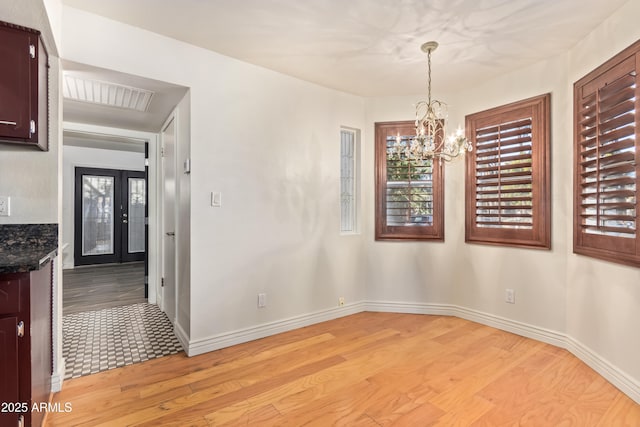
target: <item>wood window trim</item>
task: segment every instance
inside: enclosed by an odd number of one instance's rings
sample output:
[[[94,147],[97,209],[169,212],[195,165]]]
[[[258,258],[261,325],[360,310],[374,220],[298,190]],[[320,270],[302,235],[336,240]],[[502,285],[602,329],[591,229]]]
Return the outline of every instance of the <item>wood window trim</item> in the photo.
[[[433,222],[431,226],[387,226],[386,204],[387,174],[387,161],[386,150],[387,138],[390,136],[415,134],[415,121],[398,121],[394,122],[375,122],[375,241],[389,240],[406,241],[412,240],[423,241],[444,241],[444,166],[436,160],[433,163]]]
[[[474,142],[474,151],[466,155],[465,228],[465,242],[471,243],[530,248],[551,249],[551,211],[550,148],[550,94],[544,94],[480,112],[467,116],[465,125],[467,137]],[[476,169],[477,148],[475,142],[477,129],[504,123],[524,117],[531,117],[531,189],[532,217],[531,228],[526,229],[479,227],[477,223],[477,192]]]
[[[573,236],[573,253],[640,268],[640,237],[638,229],[638,189],[640,173],[640,160],[638,156],[640,148],[640,90],[637,74],[640,70],[640,41],[637,41],[574,83],[574,203]],[[597,112],[600,113],[599,91],[620,78],[633,75],[635,87],[633,91],[635,102],[628,101],[632,106],[629,111],[633,111],[634,119],[629,122],[635,125],[633,132],[635,138],[633,159],[627,162],[630,173],[635,172],[634,187],[633,219],[636,233],[629,233],[627,238],[608,235],[590,234],[583,230],[589,225],[583,225],[583,216],[595,216],[583,211],[583,186],[589,184],[583,180],[584,171],[582,157],[587,155],[582,146],[586,144],[586,139],[582,139],[585,130],[581,118],[586,111],[581,106],[592,92],[596,97]],[[596,197],[598,200],[602,191],[601,169],[596,165],[597,183]],[[602,134],[597,130],[597,151],[604,147],[600,142]],[[601,118],[597,116],[596,120],[598,128],[607,124],[600,123]],[[603,202],[598,201],[596,211],[600,211],[599,205]],[[598,219],[596,221],[596,228],[600,227]],[[604,214],[597,213],[597,218]]]

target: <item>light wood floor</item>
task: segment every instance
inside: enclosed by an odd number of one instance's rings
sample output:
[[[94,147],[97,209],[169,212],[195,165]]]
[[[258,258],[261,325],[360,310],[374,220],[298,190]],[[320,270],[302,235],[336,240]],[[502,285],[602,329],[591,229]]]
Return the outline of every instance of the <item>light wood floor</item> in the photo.
[[[144,263],[140,262],[131,263],[77,267],[63,271],[63,315],[81,312],[98,310],[146,302],[144,295]]]
[[[269,426],[333,425],[364,426],[406,425],[411,426],[640,426],[640,407],[567,351],[542,343],[454,317],[376,313],[362,313],[191,358],[180,354],[64,382],[64,389],[53,398],[55,402],[72,404],[72,412],[48,414],[48,426],[205,426],[236,425]]]

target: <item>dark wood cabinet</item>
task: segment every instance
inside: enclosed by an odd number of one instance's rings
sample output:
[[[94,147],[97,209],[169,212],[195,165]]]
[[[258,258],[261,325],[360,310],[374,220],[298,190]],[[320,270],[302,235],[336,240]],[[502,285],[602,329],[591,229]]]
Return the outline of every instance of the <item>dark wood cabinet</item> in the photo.
[[[52,287],[52,261],[37,270],[27,273],[16,273],[0,274],[0,379],[0,404],[4,405],[0,414],[0,426],[41,426],[45,412],[31,410],[34,404],[47,403],[50,398],[52,366],[52,331],[51,327]]]
[[[48,150],[48,56],[38,31],[18,26],[0,21],[0,142],[15,143],[36,146],[43,150]]]
[[[0,348],[3,348],[0,352],[0,379],[0,404],[8,405],[12,402],[19,402],[18,363],[18,338],[16,333],[18,324],[17,316],[0,318]],[[14,426],[18,425],[18,420],[19,414],[16,412],[13,411],[9,412],[0,412],[0,425]],[[12,409],[7,407],[1,409],[4,410]]]

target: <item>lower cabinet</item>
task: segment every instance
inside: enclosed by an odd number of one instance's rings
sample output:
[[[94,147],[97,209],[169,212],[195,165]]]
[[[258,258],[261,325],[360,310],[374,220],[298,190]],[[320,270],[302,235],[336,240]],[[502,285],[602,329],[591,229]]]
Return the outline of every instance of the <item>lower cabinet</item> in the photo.
[[[52,360],[52,331],[51,327],[52,289],[52,262],[49,262],[38,270],[27,273],[0,274],[0,379],[0,427],[25,426],[41,426],[45,412],[31,409],[49,401],[51,388]]]

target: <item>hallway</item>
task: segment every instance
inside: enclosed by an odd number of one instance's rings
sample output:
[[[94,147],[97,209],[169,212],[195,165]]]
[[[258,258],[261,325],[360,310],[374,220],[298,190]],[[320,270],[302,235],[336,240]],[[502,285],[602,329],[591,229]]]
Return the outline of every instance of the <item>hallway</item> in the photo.
[[[75,378],[172,354],[182,351],[181,345],[173,333],[173,327],[169,319],[156,305],[148,304],[144,296],[144,263],[130,263],[115,265],[82,267],[64,271],[63,315],[63,356],[65,360],[65,379]]]

